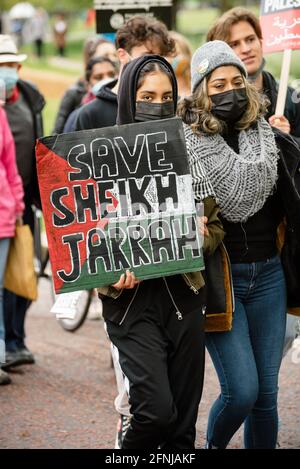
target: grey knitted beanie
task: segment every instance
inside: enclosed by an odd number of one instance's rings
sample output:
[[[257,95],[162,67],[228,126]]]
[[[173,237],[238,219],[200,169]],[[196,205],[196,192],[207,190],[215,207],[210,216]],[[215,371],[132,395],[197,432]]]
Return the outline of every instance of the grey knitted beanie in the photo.
[[[242,74],[247,78],[247,71],[243,63],[227,43],[219,40],[215,40],[206,43],[195,51],[192,58],[191,65],[191,77],[192,93],[203,79],[217,68],[226,65],[233,65],[239,68]]]

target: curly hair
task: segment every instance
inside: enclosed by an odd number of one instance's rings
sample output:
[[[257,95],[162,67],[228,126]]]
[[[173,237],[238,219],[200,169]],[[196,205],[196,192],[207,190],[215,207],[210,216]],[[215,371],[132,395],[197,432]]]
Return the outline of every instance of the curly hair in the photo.
[[[156,19],[142,16],[134,16],[127,21],[123,26],[119,28],[116,34],[115,44],[117,49],[121,48],[125,49],[129,54],[133,47],[142,45],[148,42],[157,46],[162,56],[167,56],[175,53],[175,43],[169,34],[168,30],[164,23]]]
[[[213,115],[212,111],[212,102],[208,94],[208,83],[210,76],[204,78],[191,96],[180,101],[177,113],[186,124],[190,125],[194,133],[204,133],[212,135],[223,132],[226,128],[227,124]],[[248,129],[261,117],[265,114],[269,103],[266,97],[261,93],[257,91],[255,87],[242,76],[248,98],[249,103],[247,108],[241,119],[235,123],[235,128],[240,131]]]

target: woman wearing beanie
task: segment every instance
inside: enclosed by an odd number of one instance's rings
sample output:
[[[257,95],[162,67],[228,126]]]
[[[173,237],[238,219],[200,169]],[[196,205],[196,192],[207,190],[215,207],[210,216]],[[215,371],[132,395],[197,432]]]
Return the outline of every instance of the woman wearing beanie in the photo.
[[[275,141],[286,141],[283,134],[275,136],[270,126],[263,117],[266,108],[263,98],[246,79],[247,73],[244,65],[228,45],[221,41],[213,41],[205,44],[196,51],[192,59],[191,69],[192,81],[192,96],[179,105],[179,114],[185,122],[185,134],[193,178],[196,199],[198,192],[197,182],[199,164],[204,168],[221,212],[221,218],[226,234],[224,240],[231,261],[235,302],[232,331],[206,334],[206,345],[217,372],[222,392],[210,410],[207,433],[207,448],[226,448],[232,437],[241,425],[245,423],[244,439],[246,448],[276,448],[278,425],[277,405],[278,379],[284,342],[287,304],[285,277],[276,244],[276,232],[284,214],[282,197],[277,189],[280,150]],[[295,145],[291,139],[287,145]]]
[[[130,424],[121,442],[122,449],[147,449],[155,450],[159,447],[166,449],[185,449],[194,448],[195,438],[195,427],[202,390],[204,369],[204,315],[205,295],[204,282],[200,272],[196,272],[190,284],[190,274],[151,279],[140,282],[135,278],[134,273],[128,272],[113,286],[98,289],[103,300],[103,315],[105,319],[107,332],[119,361],[128,390],[131,417]],[[169,118],[175,116],[177,101],[177,87],[175,75],[171,65],[162,57],[154,55],[146,55],[129,62],[123,70],[120,80],[117,121],[119,125],[145,121]],[[204,249],[213,251],[223,238],[223,229],[217,216],[218,210],[214,201],[208,197],[205,201],[208,231]]]
[[[1,186],[0,199],[0,385],[7,384],[11,382],[9,375],[1,369],[1,363],[5,363],[5,333],[3,313],[3,286],[4,276],[10,241],[10,238],[14,237],[16,221],[17,217],[21,219],[24,208],[23,197],[23,189],[22,182],[17,170],[14,142],[8,123],[6,115],[0,104],[0,178]]]

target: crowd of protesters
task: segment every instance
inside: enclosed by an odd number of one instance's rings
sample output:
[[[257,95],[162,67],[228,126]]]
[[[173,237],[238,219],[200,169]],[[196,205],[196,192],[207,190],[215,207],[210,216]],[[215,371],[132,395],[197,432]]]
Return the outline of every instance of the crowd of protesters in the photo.
[[[288,314],[291,293],[290,276],[294,276],[296,287],[300,282],[299,270],[294,267],[300,263],[300,185],[291,172],[291,161],[300,169],[300,104],[292,101],[293,89],[289,87],[283,115],[275,115],[278,83],[267,70],[262,50],[262,33],[258,18],[247,9],[236,7],[220,17],[208,32],[207,41],[192,54],[188,41],[156,19],[140,16],[132,17],[116,32],[115,44],[98,36],[87,40],[84,47],[84,75],[63,95],[52,134],[63,133],[179,116],[182,120],[195,201],[204,203],[204,214],[199,223],[199,229],[204,238],[203,248],[206,271],[140,281],[132,270],[122,274],[117,283],[97,289],[102,301],[106,332],[110,340],[117,385],[116,409],[118,416],[116,449],[192,449],[195,445],[197,413],[203,386],[205,345],[211,357],[220,383],[220,391],[209,413],[206,449],[224,449],[243,423],[245,449],[275,449],[278,436],[278,378],[282,358],[295,333],[287,334],[286,321],[293,332],[296,319]],[[2,288],[10,242],[16,223],[26,223],[34,233],[33,206],[41,208],[34,153],[35,140],[43,135],[42,114],[45,99],[33,85],[20,79],[19,72],[26,55],[19,54],[12,37],[1,34],[0,39],[0,80],[5,86],[5,99],[0,108],[0,175],[1,179],[0,210],[0,361],[0,384],[10,384],[10,368],[36,362],[32,352],[26,347],[24,323],[31,302]],[[231,319],[226,322],[205,315],[212,291],[219,293],[225,287],[233,296],[223,311]],[[211,280],[207,270],[216,257],[225,255],[225,266]],[[293,289],[293,313],[300,305],[300,288]],[[62,17],[56,35],[67,32]],[[278,231],[285,232],[283,247],[278,242]],[[64,42],[58,41],[59,54],[64,55]],[[291,202],[299,209],[291,211]],[[41,53],[41,42],[36,43]]]

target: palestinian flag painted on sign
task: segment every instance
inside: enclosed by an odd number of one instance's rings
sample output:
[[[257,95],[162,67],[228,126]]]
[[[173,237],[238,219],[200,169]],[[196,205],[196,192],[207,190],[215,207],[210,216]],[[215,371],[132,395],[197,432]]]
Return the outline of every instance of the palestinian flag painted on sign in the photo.
[[[165,120],[70,133],[40,139],[36,146],[37,169],[54,283],[56,293],[68,292],[114,284],[125,270],[132,270],[139,280],[201,270],[204,266],[193,195],[191,177],[189,172],[181,119],[174,118]]]

